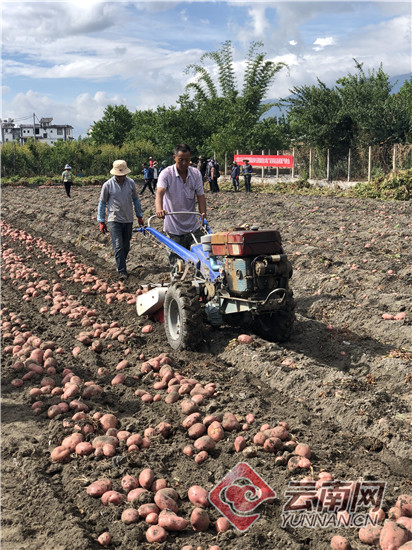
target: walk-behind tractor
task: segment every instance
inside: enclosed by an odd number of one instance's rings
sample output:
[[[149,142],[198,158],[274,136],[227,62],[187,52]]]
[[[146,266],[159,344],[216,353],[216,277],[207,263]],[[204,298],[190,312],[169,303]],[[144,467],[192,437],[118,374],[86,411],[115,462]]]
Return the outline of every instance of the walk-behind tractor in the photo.
[[[150,314],[164,307],[164,322],[167,340],[174,350],[198,349],[205,336],[204,323],[207,322],[213,326],[227,324],[244,327],[270,341],[282,342],[290,339],[295,317],[295,305],[292,291],[289,287],[289,280],[292,275],[292,266],[283,252],[280,233],[275,230],[265,230],[237,228],[229,231],[212,234],[205,220],[202,225],[205,232],[200,243],[192,245],[189,251],[151,226],[151,216],[146,227],[134,230],[153,236],[179,257],[172,272],[170,283],[163,285],[146,285],[147,292],[137,297],[137,311],[139,315]],[[183,212],[171,212],[166,215],[188,215]]]

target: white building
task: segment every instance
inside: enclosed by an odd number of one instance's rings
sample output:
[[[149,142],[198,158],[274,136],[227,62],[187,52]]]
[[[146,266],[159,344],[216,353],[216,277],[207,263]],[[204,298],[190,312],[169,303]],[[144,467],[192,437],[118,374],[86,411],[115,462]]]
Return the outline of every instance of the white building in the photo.
[[[52,145],[58,141],[70,141],[74,139],[72,133],[73,127],[70,125],[59,125],[51,124],[53,119],[54,118],[41,118],[39,123],[16,125],[13,119],[10,119],[1,121],[1,139],[2,143],[17,141],[22,144],[26,143],[29,138],[35,138],[35,140]]]

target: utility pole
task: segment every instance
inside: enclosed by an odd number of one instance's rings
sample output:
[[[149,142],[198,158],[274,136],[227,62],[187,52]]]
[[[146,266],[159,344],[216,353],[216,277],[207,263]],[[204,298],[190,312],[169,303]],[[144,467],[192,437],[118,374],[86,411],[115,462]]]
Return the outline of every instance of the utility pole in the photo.
[[[33,133],[34,141],[36,140],[35,127],[35,113],[33,113]]]

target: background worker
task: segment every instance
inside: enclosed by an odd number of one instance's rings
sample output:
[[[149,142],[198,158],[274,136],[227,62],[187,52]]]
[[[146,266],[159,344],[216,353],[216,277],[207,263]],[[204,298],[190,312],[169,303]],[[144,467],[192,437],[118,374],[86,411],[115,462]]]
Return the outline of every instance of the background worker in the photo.
[[[175,164],[164,169],[159,176],[155,203],[156,217],[164,219],[164,230],[171,239],[189,250],[194,241],[192,234],[200,243],[200,238],[204,233],[200,226],[198,215],[166,215],[167,212],[196,212],[196,204],[203,220],[206,216],[206,203],[201,172],[196,168],[190,166],[191,160],[191,150],[187,144],[183,143],[176,146],[173,157]],[[172,252],[168,257],[172,267],[176,261],[178,256]]]
[[[141,192],[140,193],[142,196],[147,186],[153,195],[155,194],[152,185],[154,173],[154,171],[153,167],[147,165],[147,163],[143,163],[144,182],[145,182]]]
[[[235,193],[239,191],[239,181],[240,169],[238,164],[234,161],[232,165],[231,176],[234,189]]]
[[[64,185],[66,193],[69,198],[71,197],[70,192],[73,180],[73,177],[70,165],[66,163],[64,171],[62,173],[62,182]]]
[[[132,235],[133,217],[133,207],[140,226],[144,224],[140,200],[139,200],[134,180],[126,176],[131,172],[125,160],[117,160],[113,162],[113,167],[110,173],[114,176],[103,184],[99,200],[97,220],[99,223],[100,230],[103,234],[107,232],[107,225],[110,233],[118,275],[120,280],[125,280],[127,276],[126,260],[130,249],[130,243]],[[106,226],[105,219],[106,205],[108,209],[108,221]]]
[[[242,162],[244,162],[244,166],[242,171],[242,175],[244,176],[245,187],[245,191],[247,192],[251,192],[251,177],[253,169],[251,165],[249,164],[249,160],[247,159]]]

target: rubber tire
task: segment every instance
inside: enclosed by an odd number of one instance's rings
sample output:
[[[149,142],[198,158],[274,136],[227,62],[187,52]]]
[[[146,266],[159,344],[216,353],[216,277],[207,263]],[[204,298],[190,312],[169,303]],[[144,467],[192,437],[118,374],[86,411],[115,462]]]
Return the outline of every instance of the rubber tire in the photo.
[[[253,321],[252,326],[252,331],[266,340],[280,343],[289,341],[292,334],[295,318],[295,303],[292,291],[289,291],[285,299],[285,303],[283,307],[277,311],[272,313],[266,313],[256,317]]]
[[[164,320],[166,336],[169,344],[174,350],[197,349],[203,340],[204,334],[203,314],[198,296],[195,289],[191,284],[176,282],[169,286],[165,297],[164,308]]]

